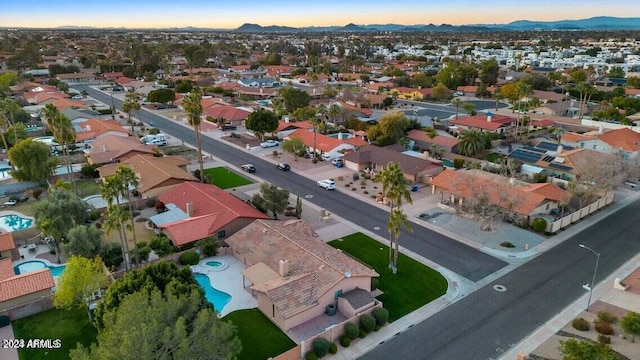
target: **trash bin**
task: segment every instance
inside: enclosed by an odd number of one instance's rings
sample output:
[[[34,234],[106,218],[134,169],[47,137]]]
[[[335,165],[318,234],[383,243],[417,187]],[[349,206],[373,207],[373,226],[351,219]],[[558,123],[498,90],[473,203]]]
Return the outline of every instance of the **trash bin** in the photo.
[[[342,168],[343,166],[342,162],[338,162],[336,166],[338,167],[336,168]]]
[[[419,187],[419,185],[417,184],[413,184],[411,188],[411,191],[416,192],[414,191],[418,191]]]

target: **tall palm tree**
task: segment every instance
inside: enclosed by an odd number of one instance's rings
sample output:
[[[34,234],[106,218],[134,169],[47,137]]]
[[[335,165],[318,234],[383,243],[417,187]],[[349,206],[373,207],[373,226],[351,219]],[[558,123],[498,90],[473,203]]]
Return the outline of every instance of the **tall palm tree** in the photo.
[[[128,121],[131,125],[131,130],[133,134],[135,132],[133,120],[132,122],[131,118],[131,114],[134,110],[139,111],[141,107],[139,100],[139,94],[134,92],[130,92],[125,95],[125,100],[123,103],[123,110],[128,116]]]
[[[519,135],[520,126],[521,122],[521,115],[523,111],[522,104],[523,106],[522,98],[532,93],[533,91],[532,87],[528,84],[521,81],[517,82],[516,91],[518,98],[518,112],[516,120],[515,138],[517,139]]]
[[[555,127],[551,130],[551,134],[557,141],[557,145],[558,147],[561,145],[561,141],[562,135],[566,133],[567,131],[565,128],[561,127]]]
[[[397,273],[397,262],[399,250],[399,240],[401,227],[405,227],[408,231],[412,232],[411,226],[407,216],[401,208],[397,208],[391,211],[387,228],[390,234],[393,234],[395,246],[392,244],[391,249],[393,253],[393,258],[390,267],[394,275]]]
[[[587,108],[589,102],[593,94],[596,90],[594,86],[584,80],[576,85],[576,89],[579,93],[580,99],[579,119],[582,120],[584,113],[585,108]]]
[[[114,176],[106,177],[100,187],[101,197],[107,201],[107,212],[105,215],[105,228],[109,231],[113,229],[118,229],[120,238],[121,246],[125,263],[125,270],[129,270],[131,265],[128,242],[126,236],[124,223],[127,219],[129,215],[120,204],[120,197],[123,192],[123,184],[118,178]]]
[[[9,125],[14,127],[15,130],[15,115],[22,107],[17,101],[7,98],[0,100],[0,112],[3,113],[7,120]],[[14,131],[15,140],[14,144],[18,142],[17,131]]]
[[[483,132],[477,129],[464,129],[457,138],[461,141],[458,144],[458,149],[460,154],[466,156],[472,156],[474,155],[485,147],[486,138]]]
[[[77,194],[76,188],[73,176],[72,166],[68,149],[69,144],[75,143],[76,133],[70,120],[64,115],[59,112],[53,120],[52,126],[53,126],[52,130],[55,140],[62,145],[64,154],[66,161],[67,173],[69,181],[71,184],[73,192]]]
[[[499,102],[504,99],[504,97],[501,93],[500,91],[495,91],[493,96],[495,100],[495,111],[498,111]]]
[[[203,109],[201,102],[202,98],[202,90],[198,87],[194,87],[190,93],[184,98],[183,103],[184,110],[187,112],[187,118],[188,122],[194,129],[197,148],[200,174],[200,181],[204,182],[205,178],[203,168],[202,148],[201,139],[201,130],[200,128],[202,119]]]
[[[451,100],[451,103],[454,107],[455,105],[455,119],[458,119],[459,117],[459,108],[462,102],[461,101],[459,98],[455,98]]]
[[[133,212],[133,205],[131,197],[131,190],[136,189],[139,184],[138,178],[134,170],[130,166],[126,165],[120,165],[118,169],[115,174],[115,177],[122,183],[122,187],[120,189],[124,191],[123,195],[127,197],[128,206],[129,210],[129,218],[131,222],[130,226],[132,233],[132,237],[134,245],[136,249],[135,254],[135,264],[139,265],[140,261],[139,258],[139,254],[137,250],[137,238],[135,230],[135,226]]]
[[[8,116],[5,112],[0,110],[0,136],[2,137],[3,145],[7,152],[8,150],[8,144],[5,135],[5,133],[7,129],[9,124],[9,120]]]

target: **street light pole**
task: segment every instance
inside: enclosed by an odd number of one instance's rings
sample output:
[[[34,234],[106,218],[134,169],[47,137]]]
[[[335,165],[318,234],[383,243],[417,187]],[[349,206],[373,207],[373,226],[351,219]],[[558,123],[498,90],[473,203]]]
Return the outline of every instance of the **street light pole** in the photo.
[[[588,299],[587,308],[586,310],[589,311],[594,285],[595,287],[595,279],[599,262],[600,254],[591,248],[582,244],[579,244],[579,247],[586,249],[590,251],[594,254],[596,255],[596,261],[593,276],[592,281],[588,289],[589,291],[589,295]],[[586,286],[582,286],[585,287],[586,289]]]

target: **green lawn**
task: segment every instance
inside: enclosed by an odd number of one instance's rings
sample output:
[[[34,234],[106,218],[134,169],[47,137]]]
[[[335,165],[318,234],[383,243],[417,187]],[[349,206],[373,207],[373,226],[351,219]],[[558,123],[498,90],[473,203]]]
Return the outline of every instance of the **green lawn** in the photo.
[[[79,342],[88,347],[92,342],[96,341],[97,331],[89,321],[87,313],[84,308],[80,308],[69,311],[56,309],[52,309],[35,315],[12,322],[15,337],[26,340],[31,339],[61,339],[62,347],[59,349],[23,349],[19,350],[19,359],[24,360],[51,359],[69,359],[69,351],[77,347],[77,343]]]
[[[398,273],[394,275],[388,268],[389,252],[388,247],[361,233],[356,233],[343,238],[329,242],[329,245],[342,250],[371,267],[380,274],[378,288],[385,293],[378,298],[389,312],[390,321],[396,320],[445,294],[447,290],[447,282],[441,274],[401,253],[398,257]],[[402,237],[400,237],[400,244],[402,247]]]
[[[80,179],[75,183],[78,194],[81,198],[87,196],[100,194],[100,187],[98,183],[93,179]]]
[[[288,350],[293,348],[296,344],[268,319],[257,309],[247,309],[233,312],[224,317],[223,320],[231,321],[238,329],[238,335],[242,343],[242,351],[237,360],[265,360],[271,357],[274,357]]]
[[[247,185],[252,183],[252,181],[246,178],[241,176],[225,167],[218,167],[216,168],[212,168],[204,169],[205,179],[212,177],[213,179],[213,184],[223,189],[225,189]]]
[[[500,161],[504,156],[500,154],[496,153],[489,153],[485,158],[485,160],[490,161],[488,162],[496,163]]]

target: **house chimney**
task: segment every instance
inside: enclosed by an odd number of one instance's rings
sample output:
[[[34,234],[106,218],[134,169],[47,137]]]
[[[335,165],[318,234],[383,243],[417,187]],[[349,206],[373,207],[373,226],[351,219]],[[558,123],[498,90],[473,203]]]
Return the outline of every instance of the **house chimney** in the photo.
[[[108,146],[107,144],[103,144],[103,152],[107,152],[108,150]]]
[[[279,274],[283,277],[288,276],[289,272],[289,264],[288,260],[285,259],[281,259],[279,262]]]
[[[557,154],[559,154],[563,152],[563,145],[561,144],[559,144],[557,148]]]
[[[86,131],[91,131],[91,126],[90,125],[86,125],[85,127]]]
[[[428,160],[430,156],[430,155],[429,151],[423,151],[422,156],[423,159]]]
[[[193,214],[193,203],[189,202],[187,203],[186,204],[186,211],[188,216],[191,217]]]
[[[494,115],[490,112],[487,112],[486,117],[487,115],[487,122],[491,122],[492,120],[492,115]]]
[[[601,135],[604,133],[604,128],[601,124],[599,127],[598,134]]]

